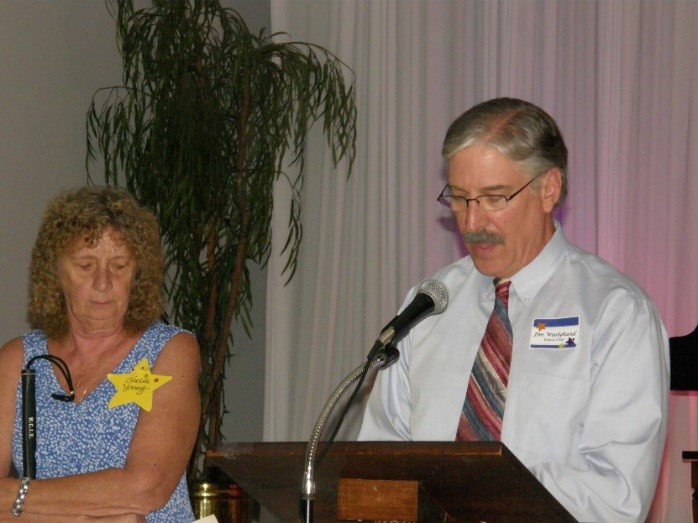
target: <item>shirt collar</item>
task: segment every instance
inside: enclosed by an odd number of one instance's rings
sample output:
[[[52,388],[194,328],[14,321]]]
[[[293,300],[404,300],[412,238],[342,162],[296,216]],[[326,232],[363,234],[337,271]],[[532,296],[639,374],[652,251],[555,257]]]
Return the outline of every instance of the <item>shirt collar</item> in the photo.
[[[511,277],[510,296],[513,290],[525,306],[529,305],[560,263],[564,254],[569,249],[570,244],[565,235],[559,222],[555,220],[555,232],[549,241],[535,259]],[[480,275],[480,296],[483,301],[496,292],[492,277]]]
[[[530,263],[523,268],[511,278],[513,287],[522,303],[527,306],[532,302],[537,294],[551,276],[567,251],[570,245],[561,227],[560,223],[555,220],[555,232],[550,240],[536,258]]]

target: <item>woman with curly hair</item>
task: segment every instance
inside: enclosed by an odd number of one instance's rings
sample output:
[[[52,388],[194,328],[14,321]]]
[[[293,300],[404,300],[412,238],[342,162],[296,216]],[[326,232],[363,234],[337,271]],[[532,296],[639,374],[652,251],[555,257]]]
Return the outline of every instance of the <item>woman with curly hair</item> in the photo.
[[[0,505],[0,521],[18,516],[27,521],[191,522],[194,518],[186,488],[185,469],[197,435],[200,404],[198,386],[200,359],[198,345],[192,334],[159,321],[163,311],[163,258],[156,218],[125,191],[112,187],[87,187],[62,193],[48,205],[32,253],[28,313],[35,330],[5,344],[0,351]],[[23,468],[21,371],[30,366],[36,377],[36,481]],[[65,363],[73,380],[68,380],[54,363],[58,357]],[[12,463],[21,479],[11,477]]]

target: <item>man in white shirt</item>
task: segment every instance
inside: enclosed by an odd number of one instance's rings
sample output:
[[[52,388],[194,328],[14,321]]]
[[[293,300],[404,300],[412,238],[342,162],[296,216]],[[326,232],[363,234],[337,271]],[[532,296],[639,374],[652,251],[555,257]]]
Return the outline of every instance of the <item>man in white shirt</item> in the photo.
[[[668,339],[659,315],[645,293],[627,277],[602,260],[571,245],[552,214],[567,192],[567,149],[555,121],[541,109],[523,100],[500,98],[476,105],[449,126],[442,152],[448,164],[448,182],[438,200],[450,207],[470,254],[430,277],[445,283],[450,296],[447,311],[424,319],[399,343],[400,360],[379,374],[369,399],[359,440],[455,440],[473,365],[495,301],[493,279],[509,281],[508,314],[513,339],[500,438],[569,512],[580,521],[644,521],[654,495],[665,437],[668,389]],[[408,304],[417,292],[415,286],[406,298]]]

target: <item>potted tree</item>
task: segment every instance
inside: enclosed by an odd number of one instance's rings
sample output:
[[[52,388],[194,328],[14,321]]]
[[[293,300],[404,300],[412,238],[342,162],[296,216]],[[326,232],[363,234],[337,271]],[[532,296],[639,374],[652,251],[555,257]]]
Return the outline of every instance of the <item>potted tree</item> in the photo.
[[[319,120],[336,166],[344,158],[349,171],[354,158],[356,112],[352,73],[332,52],[307,42],[277,42],[279,35],[253,34],[236,11],[222,7],[219,0],[154,0],[148,8],[134,9],[132,0],[108,0],[107,5],[115,20],[123,68],[123,85],[100,89],[94,95],[87,116],[87,166],[89,178],[97,160],[103,158],[105,182],[124,185],[158,216],[166,253],[168,319],[196,333],[202,352],[202,412],[199,437],[189,468],[189,480],[201,478],[204,452],[221,442],[221,421],[224,410],[223,383],[225,365],[233,343],[231,324],[237,318],[249,333],[251,300],[248,263],[266,264],[270,253],[270,226],[273,184],[283,178],[293,187],[288,236],[283,254],[287,257],[285,276],[290,279],[294,274],[302,232],[300,219],[305,137],[310,126]],[[290,178],[283,166],[295,164],[296,175]]]

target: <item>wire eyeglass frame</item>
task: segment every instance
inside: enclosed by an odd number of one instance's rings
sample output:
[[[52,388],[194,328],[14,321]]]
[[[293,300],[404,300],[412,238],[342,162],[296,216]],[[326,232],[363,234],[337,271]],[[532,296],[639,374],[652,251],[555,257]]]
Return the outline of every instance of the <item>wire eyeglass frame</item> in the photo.
[[[534,181],[538,177],[533,177],[521,188],[509,196],[498,194],[491,194],[480,195],[473,198],[468,198],[447,193],[447,191],[451,191],[451,187],[447,183],[437,198],[439,203],[451,209],[452,212],[462,212],[467,211],[470,202],[476,202],[481,210],[489,212],[502,210],[506,208],[510,200],[519,194]]]

